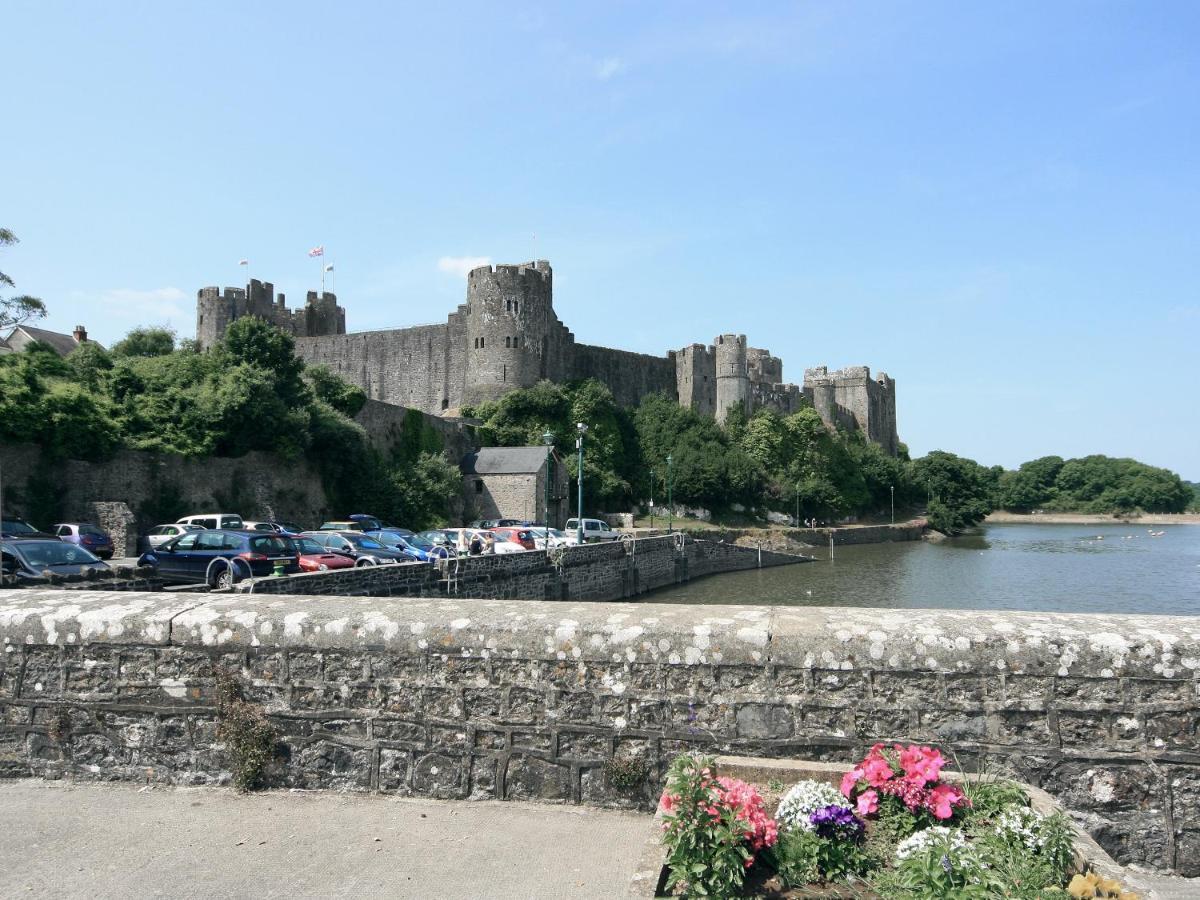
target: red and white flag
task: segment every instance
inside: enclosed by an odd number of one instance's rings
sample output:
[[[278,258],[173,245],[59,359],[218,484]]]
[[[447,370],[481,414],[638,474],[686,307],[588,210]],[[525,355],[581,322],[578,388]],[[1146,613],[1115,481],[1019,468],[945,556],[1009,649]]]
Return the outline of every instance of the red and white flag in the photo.
[[[311,249],[307,252],[309,257],[322,257],[324,254],[324,249],[323,245]]]

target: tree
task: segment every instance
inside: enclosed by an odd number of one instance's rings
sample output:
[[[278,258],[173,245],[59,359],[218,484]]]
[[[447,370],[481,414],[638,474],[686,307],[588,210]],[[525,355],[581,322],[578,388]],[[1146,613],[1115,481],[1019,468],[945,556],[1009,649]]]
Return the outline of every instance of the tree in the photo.
[[[957,534],[978,523],[992,511],[993,477],[989,470],[972,460],[944,451],[934,451],[912,463],[912,477],[925,488],[927,496],[927,519],[931,527],[946,534]]]
[[[308,366],[303,374],[316,398],[325,402],[348,417],[354,417],[366,403],[367,397],[362,389],[345,381],[333,373],[326,366]]]
[[[26,295],[7,297],[0,296],[0,332],[28,321],[39,319],[46,315],[45,305],[40,299]],[[8,228],[0,228],[0,246],[10,246],[18,242],[17,236]],[[13,288],[15,284],[11,277],[0,270],[0,287]]]
[[[113,345],[110,352],[115,357],[154,357],[168,355],[174,351],[176,338],[174,331],[165,328],[149,327],[134,329],[127,334],[125,338]]]

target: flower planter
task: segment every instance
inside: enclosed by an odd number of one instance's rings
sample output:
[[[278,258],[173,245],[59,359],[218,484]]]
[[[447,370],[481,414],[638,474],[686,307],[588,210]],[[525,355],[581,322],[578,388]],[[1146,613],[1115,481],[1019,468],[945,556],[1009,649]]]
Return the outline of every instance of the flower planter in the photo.
[[[718,756],[715,762],[716,774],[748,782],[771,794],[769,813],[774,813],[775,797],[800,781],[811,780],[839,787],[848,767],[845,763]],[[1080,873],[1093,872],[1102,877],[1121,882],[1127,890],[1135,892],[1144,900],[1158,896],[1140,874],[1118,864],[1084,831],[1072,823],[1074,853],[1073,870]],[[662,839],[662,827],[656,827],[644,846],[638,869],[631,880],[628,896],[645,898],[677,896],[668,891],[669,876]],[[863,888],[828,885],[794,888],[781,892],[762,890],[750,878],[746,887],[746,896],[825,898],[873,898],[879,895]],[[1046,816],[1063,811],[1049,794],[1035,787],[1019,784],[1029,798],[1030,809]],[[963,777],[960,773],[942,772],[943,781],[962,783]],[[664,813],[661,808],[656,815],[656,822],[663,822]],[[768,785],[775,786],[775,791],[768,791]]]

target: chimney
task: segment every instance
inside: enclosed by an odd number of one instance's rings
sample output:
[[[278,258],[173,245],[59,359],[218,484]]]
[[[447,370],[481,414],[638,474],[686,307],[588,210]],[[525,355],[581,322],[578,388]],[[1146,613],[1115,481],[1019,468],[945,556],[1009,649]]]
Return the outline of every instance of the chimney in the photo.
[[[86,328],[82,325],[77,325],[73,332],[73,336],[77,343],[83,343],[88,340]]]

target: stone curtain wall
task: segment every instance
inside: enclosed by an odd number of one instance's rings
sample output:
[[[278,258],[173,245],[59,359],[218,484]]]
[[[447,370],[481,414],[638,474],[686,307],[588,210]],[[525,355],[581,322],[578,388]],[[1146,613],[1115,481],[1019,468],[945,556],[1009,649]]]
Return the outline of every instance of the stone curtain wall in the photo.
[[[962,765],[986,764],[1050,791],[1118,860],[1200,874],[1200,763],[1196,735],[1200,618],[933,611],[516,602],[504,601],[232,596],[13,591],[0,596],[0,772],[201,785],[228,783],[230,763],[216,734],[214,672],[236,672],[249,698],[266,708],[281,737],[273,785],[381,791],[436,797],[535,799],[650,808],[670,758],[688,748],[747,755],[852,761],[876,740],[917,740],[955,750]],[[614,786],[604,765],[615,756],[641,759],[647,778],[631,789]]]
[[[238,585],[238,592],[263,594],[497,598],[535,600],[621,600],[657,588],[711,574],[805,562],[803,557],[675,536],[586,545],[553,550],[441,560],[434,565],[415,563],[361,568],[266,578]]]

